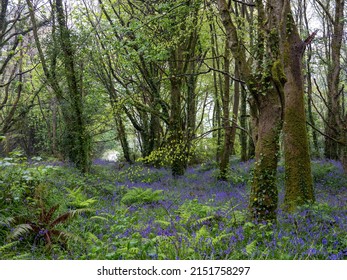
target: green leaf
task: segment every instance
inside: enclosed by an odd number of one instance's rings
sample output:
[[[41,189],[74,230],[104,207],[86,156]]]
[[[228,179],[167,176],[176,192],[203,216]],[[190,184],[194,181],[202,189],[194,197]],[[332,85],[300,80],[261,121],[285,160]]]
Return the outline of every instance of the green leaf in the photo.
[[[255,240],[253,241],[246,246],[246,252],[248,255],[252,255],[256,250],[257,246],[257,241]]]
[[[16,239],[28,232],[33,231],[33,229],[31,225],[29,224],[20,224],[15,227],[9,238],[12,239]]]

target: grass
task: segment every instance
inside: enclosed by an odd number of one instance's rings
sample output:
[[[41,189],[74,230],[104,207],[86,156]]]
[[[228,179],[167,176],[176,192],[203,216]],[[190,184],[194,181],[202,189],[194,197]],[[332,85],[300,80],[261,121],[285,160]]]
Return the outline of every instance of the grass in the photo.
[[[15,166],[22,171],[10,172],[7,166],[2,167],[1,189],[7,190],[7,203],[3,203],[0,208],[0,259],[347,259],[347,179],[339,163],[331,161],[316,161],[312,163],[315,186],[316,204],[302,207],[294,214],[284,213],[279,206],[277,223],[271,224],[256,224],[248,220],[248,210],[249,185],[251,178],[252,162],[233,162],[228,183],[216,180],[216,167],[213,163],[188,168],[184,177],[172,178],[169,171],[164,168],[158,169],[139,164],[119,167],[115,164],[100,161],[95,164],[91,174],[83,176],[71,167],[61,166],[50,168],[41,178],[35,171],[47,165],[43,163],[26,165],[22,161]],[[45,200],[46,208],[59,203],[57,217],[69,211],[78,210],[78,205],[95,209],[81,214],[73,219],[57,225],[57,231],[68,232],[73,238],[62,243],[59,239],[48,247],[37,241],[41,236],[34,236],[26,231],[17,239],[8,239],[16,226],[18,213],[28,217],[33,204],[20,202],[14,199],[14,194],[18,195],[16,190],[25,181],[29,186],[27,192],[21,194],[22,198],[35,200],[35,190],[46,189]],[[280,207],[284,196],[283,177],[283,168],[279,167],[278,182]],[[18,184],[13,187],[11,176],[17,178]],[[32,182],[23,180],[24,176],[32,175]]]

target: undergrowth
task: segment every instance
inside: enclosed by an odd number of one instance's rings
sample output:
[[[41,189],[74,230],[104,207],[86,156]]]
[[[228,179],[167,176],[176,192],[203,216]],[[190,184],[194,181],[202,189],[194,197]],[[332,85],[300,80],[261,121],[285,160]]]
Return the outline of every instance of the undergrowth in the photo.
[[[313,161],[313,172],[315,184],[316,200],[314,205],[301,206],[296,213],[288,214],[279,209],[277,222],[272,224],[256,224],[249,219],[247,209],[252,166],[252,162],[243,163],[231,162],[229,182],[219,182],[216,177],[216,165],[212,163],[188,168],[186,175],[179,178],[172,178],[169,171],[163,168],[157,169],[139,164],[132,166],[118,166],[111,164],[94,166],[90,174],[82,175],[75,169],[64,165],[54,166],[37,158],[29,162],[19,154],[14,154],[0,161],[0,259],[347,259],[347,220],[347,199],[346,178],[338,163],[329,161]],[[283,170],[280,166],[278,171],[280,198],[283,197]]]

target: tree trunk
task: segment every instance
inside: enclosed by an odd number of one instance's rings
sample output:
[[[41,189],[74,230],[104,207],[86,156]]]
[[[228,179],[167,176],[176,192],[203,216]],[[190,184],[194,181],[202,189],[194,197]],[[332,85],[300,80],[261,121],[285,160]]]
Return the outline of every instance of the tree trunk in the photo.
[[[287,0],[277,1],[277,12],[282,16],[280,30],[280,47],[284,72],[286,77],[286,82],[284,88],[285,99],[284,122],[284,139],[285,171],[286,176],[285,185],[285,206],[289,211],[294,210],[297,206],[314,201],[313,182],[312,178],[308,139],[307,133],[304,100],[304,92],[302,68],[302,58],[306,46],[299,36],[298,31],[291,12],[290,1]]]
[[[114,107],[114,118],[116,126],[117,133],[117,137],[121,144],[122,149],[124,158],[128,163],[132,164],[133,162],[131,158],[131,156],[129,144],[126,132],[124,123],[121,112],[116,113]]]
[[[325,142],[325,157],[333,159],[339,159],[339,146],[337,142],[331,139],[344,138],[344,128],[345,124],[341,121],[342,106],[341,105],[341,96],[339,87],[340,83],[340,75],[341,67],[340,63],[341,57],[341,50],[344,31],[344,0],[335,0],[335,15],[333,23],[332,21],[333,28],[333,32],[331,40],[331,55],[327,78],[328,90],[328,107],[327,124],[325,134],[331,137],[326,137]]]
[[[76,70],[75,68],[74,53],[69,31],[67,27],[62,0],[56,0],[56,10],[60,33],[60,44],[63,54],[63,61],[65,69],[65,74],[68,86],[70,105],[68,110],[71,110],[72,115],[69,121],[66,125],[68,133],[69,156],[71,161],[76,164],[76,167],[83,172],[88,172],[91,164],[90,159],[90,138],[87,133],[86,126],[83,114],[83,105],[81,88],[78,82]]]
[[[240,108],[241,106],[240,115],[240,126],[245,129],[247,128],[247,93],[246,91],[242,86],[241,91],[241,103]],[[248,137],[246,132],[242,129],[240,133],[241,156],[241,161],[246,161],[249,159],[248,154],[248,146],[247,139]]]
[[[186,147],[183,135],[182,127],[181,104],[181,98],[182,82],[181,78],[172,77],[170,79],[171,91],[170,89],[171,99],[171,110],[169,130],[170,135],[169,138],[169,146],[171,161],[171,171],[173,176],[175,177],[184,175],[187,163],[186,158]]]
[[[256,163],[253,177],[249,207],[253,218],[260,221],[275,220],[278,201],[278,192],[276,182],[277,169],[279,145],[279,136],[282,126],[282,111],[281,102],[276,91],[270,91],[262,98],[261,105],[261,109],[259,112],[259,125],[257,130],[258,132],[258,141],[256,142],[255,157]]]
[[[235,152],[235,142],[237,130],[237,124],[239,112],[240,96],[240,82],[236,81],[235,80],[234,87],[234,91],[233,108],[232,112],[233,112],[232,118],[230,142],[231,147],[230,148],[232,154],[236,153]],[[239,67],[237,63],[235,63],[235,77],[236,79],[240,79]]]
[[[58,144],[57,142],[58,138],[57,134],[58,135],[57,131],[58,129],[58,113],[57,102],[56,98],[53,97],[51,101],[52,119],[51,125],[52,127],[51,137],[52,139],[52,147],[51,145],[52,154],[57,157],[60,158],[58,150]]]
[[[224,88],[222,98],[222,112],[223,114],[222,121],[224,132],[224,137],[223,148],[221,156],[219,176],[218,178],[221,180],[227,180],[229,165],[229,160],[231,152],[231,133],[232,133],[230,121],[230,62],[230,51],[228,46],[228,42],[226,42],[224,57],[224,70],[225,74],[224,77]]]
[[[311,62],[312,60],[312,48],[310,44],[307,49],[306,68],[307,74],[306,78],[307,82],[307,97],[308,95],[307,104],[308,120],[313,127],[315,127],[315,120],[313,114],[312,107],[313,109],[313,95],[312,74]],[[313,151],[313,156],[316,157],[320,157],[320,156],[317,131],[315,129],[311,129],[312,139],[312,146],[314,146],[310,149]],[[309,32],[308,14],[307,5],[307,0],[304,0],[303,7],[303,15],[305,24],[306,32]]]
[[[215,158],[216,162],[220,162],[221,154],[221,142],[222,138],[221,127],[221,113],[220,98],[223,94],[223,87],[222,74],[213,70],[214,92],[214,100],[213,123],[213,127],[218,129],[213,132],[213,136],[216,140],[216,154]],[[211,43],[211,47],[212,55],[214,58],[212,61],[212,65],[214,69],[220,69],[219,57],[218,48],[218,41],[216,35],[215,25],[213,21],[213,17],[209,15],[209,20],[211,21],[210,25]],[[218,94],[220,90],[221,94]],[[214,11],[209,11],[212,13]]]
[[[278,138],[282,123],[282,93],[283,81],[280,63],[276,60],[274,61],[278,54],[278,46],[273,37],[266,38],[263,23],[266,22],[262,1],[256,1],[258,12],[258,53],[257,55],[259,72],[254,75],[251,74],[251,67],[247,60],[244,45],[238,35],[237,29],[232,20],[228,10],[228,6],[225,0],[217,0],[218,7],[226,33],[230,49],[234,57],[240,71],[240,75],[246,82],[248,87],[252,94],[251,110],[254,122],[258,127],[254,131],[256,148],[255,152],[256,156],[256,165],[253,180],[249,207],[253,218],[261,221],[274,220],[276,216],[277,202],[278,198],[277,193],[276,179],[278,148]],[[268,48],[266,51],[264,42],[267,38]],[[272,29],[274,27],[272,21],[268,21]],[[265,61],[268,66],[263,67]],[[273,15],[269,14],[269,18]]]

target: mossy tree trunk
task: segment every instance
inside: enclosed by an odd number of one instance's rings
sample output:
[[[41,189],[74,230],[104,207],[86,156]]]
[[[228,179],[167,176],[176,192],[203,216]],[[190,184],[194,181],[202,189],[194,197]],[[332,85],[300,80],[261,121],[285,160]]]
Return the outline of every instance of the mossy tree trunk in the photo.
[[[202,54],[198,47],[199,36],[200,30],[198,22],[200,5],[200,1],[188,1],[184,3],[185,9],[180,13],[175,15],[174,17],[180,27],[179,30],[175,30],[180,39],[172,45],[168,59],[169,80],[170,94],[170,114],[168,124],[168,129],[169,135],[167,147],[171,158],[171,172],[174,177],[184,175],[186,169],[191,155],[192,140],[193,140],[196,127],[196,110],[197,98],[195,94],[196,80],[196,72],[202,64],[197,61],[202,58]]]
[[[283,110],[283,88],[285,79],[281,63],[279,59],[279,35],[276,28],[278,21],[273,15],[271,1],[267,4],[266,10],[261,1],[256,1],[258,12],[258,35],[257,42],[258,46],[257,51],[257,78],[253,80],[251,85],[258,93],[253,95],[252,116],[254,124],[256,122],[256,130],[254,135],[255,149],[255,166],[251,190],[250,203],[249,207],[253,218],[258,221],[272,221],[276,220],[278,201],[278,191],[276,182],[279,151],[279,136],[282,128]],[[272,30],[268,34],[266,30]]]
[[[314,196],[309,147],[306,124],[306,119],[304,101],[304,91],[302,67],[302,59],[305,48],[312,38],[308,38],[306,41],[302,41],[299,36],[297,28],[292,15],[290,1],[286,0],[276,1],[276,14],[280,15],[280,47],[284,72],[286,77],[286,82],[284,88],[285,101],[284,118],[284,123],[283,127],[284,133],[285,174],[285,206],[289,211],[294,210],[297,206],[314,201]]]
[[[77,168],[83,172],[88,172],[90,168],[90,137],[87,131],[86,124],[83,112],[83,96],[81,86],[77,77],[75,61],[75,56],[69,31],[66,24],[66,20],[62,0],[57,0],[52,7],[53,21],[52,32],[52,36],[54,44],[54,54],[52,54],[51,64],[49,68],[43,52],[38,34],[38,32],[34,6],[30,0],[26,0],[29,10],[29,14],[33,29],[33,33],[37,49],[45,76],[49,85],[53,89],[60,106],[64,120],[66,129],[65,142],[65,155],[75,164]],[[65,76],[67,84],[67,94],[65,94],[56,75],[56,66],[59,47],[62,52],[62,57],[65,70]],[[56,40],[56,31],[55,18],[57,18],[59,33],[59,40]]]
[[[276,219],[276,212],[278,204],[278,191],[276,183],[277,168],[279,147],[279,136],[282,126],[282,112],[281,101],[278,97],[278,93],[275,91],[267,91],[266,95],[262,97],[261,103],[262,108],[259,112],[258,140],[256,144],[256,151],[255,149],[256,160],[251,190],[250,203],[249,207],[253,218],[259,221],[270,221]]]
[[[272,28],[271,12],[268,21],[265,17],[265,13],[262,1],[256,1],[258,13],[259,30],[258,35],[258,48],[257,52],[258,69],[253,74],[251,71],[251,66],[246,58],[246,53],[242,41],[238,35],[237,29],[231,18],[226,0],[217,0],[218,7],[226,33],[230,49],[234,57],[240,71],[240,77],[245,80],[248,88],[252,95],[251,107],[253,122],[257,126],[253,128],[254,141],[256,146],[255,152],[256,162],[251,190],[251,194],[249,207],[253,219],[260,221],[274,220],[276,217],[277,204],[278,200],[276,180],[279,135],[282,124],[282,95],[283,79],[280,64],[277,59],[278,49],[278,41],[274,40],[279,32],[270,33],[275,36],[266,37],[264,22],[268,22]]]
[[[65,73],[69,94],[68,98],[69,102],[66,114],[69,114],[68,121],[66,124],[67,134],[67,145],[69,152],[69,157],[72,162],[76,164],[77,168],[84,172],[88,172],[90,168],[90,138],[86,128],[86,124],[83,112],[83,97],[81,89],[81,86],[78,81],[75,64],[75,56],[69,31],[67,27],[62,0],[56,0],[56,5],[55,5],[60,35],[60,45],[63,55],[63,61],[65,69]]]

